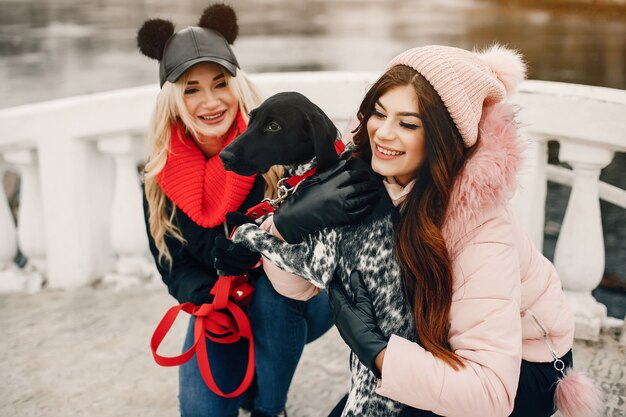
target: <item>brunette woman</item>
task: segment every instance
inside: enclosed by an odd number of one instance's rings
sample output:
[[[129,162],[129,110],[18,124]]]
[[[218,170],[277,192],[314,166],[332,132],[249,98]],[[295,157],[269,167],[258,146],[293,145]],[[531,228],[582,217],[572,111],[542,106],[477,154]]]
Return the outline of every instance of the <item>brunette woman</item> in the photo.
[[[373,169],[380,174],[401,215],[395,238],[395,255],[402,271],[406,297],[411,306],[419,344],[393,335],[382,335],[376,324],[376,317],[358,271],[352,271],[351,284],[356,298],[349,297],[339,285],[330,286],[331,304],[340,334],[360,360],[381,376],[376,393],[408,405],[405,415],[550,417],[557,407],[566,415],[585,415],[597,406],[595,389],[588,381],[571,370],[574,321],[554,266],[535,248],[506,207],[514,192],[524,146],[518,135],[513,108],[503,100],[525,76],[525,66],[519,53],[496,45],[481,54],[444,46],[428,46],[411,49],[393,58],[386,71],[365,96],[359,110],[360,123],[353,138],[359,156],[370,161]]]

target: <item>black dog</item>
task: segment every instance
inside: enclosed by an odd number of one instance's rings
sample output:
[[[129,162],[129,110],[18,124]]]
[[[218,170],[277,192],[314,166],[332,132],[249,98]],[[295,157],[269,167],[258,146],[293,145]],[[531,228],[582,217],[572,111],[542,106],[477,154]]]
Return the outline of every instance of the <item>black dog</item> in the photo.
[[[288,244],[261,230],[254,224],[245,224],[239,227],[233,237],[233,241],[242,243],[251,250],[261,253],[279,268],[302,277],[320,288],[326,288],[334,278],[340,280],[347,293],[351,294],[349,283],[350,272],[357,269],[363,273],[365,283],[372,297],[380,327],[386,336],[393,334],[416,341],[411,309],[404,299],[400,271],[393,254],[394,218],[398,215],[380,179],[380,199],[373,211],[357,224],[335,228],[328,228],[308,236],[300,244]],[[317,164],[318,170],[328,169],[339,161],[333,145],[338,138],[337,129],[324,112],[302,95],[297,93],[280,93],[269,98],[258,108],[253,111],[248,129],[219,154],[226,168],[243,175],[267,171],[274,164],[285,165],[290,175],[301,174]],[[352,384],[343,416],[398,416],[404,405],[374,393],[377,382],[371,371],[352,354],[351,359]],[[346,163],[349,169],[364,169],[374,175],[368,164],[358,158],[351,158]]]

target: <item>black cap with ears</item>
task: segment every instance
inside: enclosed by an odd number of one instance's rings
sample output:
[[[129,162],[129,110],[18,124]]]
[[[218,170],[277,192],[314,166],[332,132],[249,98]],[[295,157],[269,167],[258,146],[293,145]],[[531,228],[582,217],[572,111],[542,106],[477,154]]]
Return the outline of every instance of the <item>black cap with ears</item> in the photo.
[[[188,69],[194,65],[203,62],[214,62],[225,68],[232,76],[236,76],[236,72],[239,64],[230,46],[235,40],[238,34],[238,28],[236,14],[232,8],[224,4],[214,4],[205,9],[199,21],[199,26],[188,27],[174,34],[174,25],[169,21],[161,19],[151,19],[145,22],[138,32],[137,39],[138,47],[143,54],[160,62],[160,84],[162,87],[165,81],[174,82]]]

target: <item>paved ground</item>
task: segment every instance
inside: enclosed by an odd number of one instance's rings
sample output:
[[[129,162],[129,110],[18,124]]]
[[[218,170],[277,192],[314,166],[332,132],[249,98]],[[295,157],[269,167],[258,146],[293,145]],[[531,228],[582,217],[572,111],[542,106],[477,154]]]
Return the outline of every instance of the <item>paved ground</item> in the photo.
[[[96,416],[100,417],[177,416],[176,384],[177,376],[175,368],[162,368],[154,364],[148,346],[151,333],[163,313],[174,301],[160,288],[134,288],[116,292],[112,290],[86,288],[67,292],[46,290],[34,295],[0,295],[0,355],[0,416],[45,417]],[[290,417],[323,417],[348,388],[347,349],[334,329],[319,340],[307,346],[295,378],[288,405]],[[605,394],[605,416],[626,417],[626,348],[618,346],[616,334],[605,334],[599,343],[576,342],[575,359],[577,368],[586,370],[598,383]],[[177,354],[183,330],[182,322],[164,343],[163,353]]]

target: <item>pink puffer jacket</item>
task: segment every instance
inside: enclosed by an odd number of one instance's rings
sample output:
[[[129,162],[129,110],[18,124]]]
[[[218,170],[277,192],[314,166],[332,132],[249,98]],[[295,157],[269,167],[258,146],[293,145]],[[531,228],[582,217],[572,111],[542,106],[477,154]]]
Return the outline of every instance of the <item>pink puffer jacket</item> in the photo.
[[[512,410],[519,377],[520,359],[536,362],[551,362],[552,357],[533,315],[549,333],[550,339],[559,357],[572,348],[574,329],[573,318],[554,267],[533,245],[506,209],[507,202],[514,193],[522,152],[510,105],[500,104],[485,112],[486,116],[482,123],[478,147],[456,181],[443,229],[452,260],[454,287],[450,318],[449,342],[453,350],[464,359],[465,367],[457,372],[418,345],[395,336],[391,338],[385,356],[380,384],[377,393],[420,409],[426,409],[445,416],[508,416]]]

